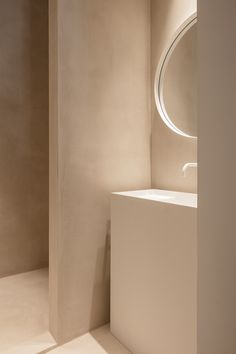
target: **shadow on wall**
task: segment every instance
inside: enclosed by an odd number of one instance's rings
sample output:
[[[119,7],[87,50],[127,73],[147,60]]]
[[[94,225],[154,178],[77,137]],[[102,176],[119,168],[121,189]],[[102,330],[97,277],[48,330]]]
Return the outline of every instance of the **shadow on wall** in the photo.
[[[24,0],[11,1],[7,0],[0,0],[0,21],[1,25],[0,38],[0,49],[1,53],[0,64],[0,186],[0,277],[23,272],[46,266],[48,262],[48,0],[42,0],[38,1]]]
[[[97,252],[96,265],[93,286],[93,292],[91,304],[90,323],[90,328],[96,328],[104,324],[110,316],[110,262],[111,254],[110,250],[111,234],[111,223],[109,219],[107,222],[106,235],[106,239],[104,247],[98,248]],[[97,305],[104,303],[104,308]],[[96,322],[99,317],[99,322]]]
[[[109,325],[107,325],[100,328],[91,332],[90,333],[91,337],[98,343],[101,348],[101,353],[108,354],[131,354],[131,352],[126,349],[116,338],[111,335]]]

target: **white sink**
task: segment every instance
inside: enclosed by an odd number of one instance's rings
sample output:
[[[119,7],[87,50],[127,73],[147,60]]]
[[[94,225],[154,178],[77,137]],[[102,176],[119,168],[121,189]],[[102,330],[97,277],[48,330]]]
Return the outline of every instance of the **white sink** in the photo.
[[[148,189],[150,190],[142,190],[130,191],[113,193],[113,194],[130,197],[136,198],[140,198],[149,200],[169,203],[179,205],[180,205],[197,208],[197,194],[191,193],[180,192],[164,190],[152,189]]]
[[[111,331],[131,352],[139,354],[196,354],[197,278],[197,194],[157,190],[140,190],[117,193],[113,193],[111,199]]]

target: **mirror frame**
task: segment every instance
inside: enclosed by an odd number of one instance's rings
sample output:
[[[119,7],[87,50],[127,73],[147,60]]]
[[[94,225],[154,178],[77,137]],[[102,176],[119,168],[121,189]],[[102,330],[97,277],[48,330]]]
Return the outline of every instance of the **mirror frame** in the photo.
[[[165,72],[170,58],[174,50],[178,44],[181,39],[185,34],[193,25],[197,23],[197,12],[196,12],[188,18],[177,30],[174,35],[172,39],[168,44],[166,48],[163,52],[160,59],[156,72],[154,86],[154,94],[155,98],[156,106],[161,118],[164,122],[171,130],[180,135],[188,138],[197,139],[197,136],[192,136],[184,132],[177,127],[175,125],[171,119],[168,115],[166,111],[163,96],[163,82]]]

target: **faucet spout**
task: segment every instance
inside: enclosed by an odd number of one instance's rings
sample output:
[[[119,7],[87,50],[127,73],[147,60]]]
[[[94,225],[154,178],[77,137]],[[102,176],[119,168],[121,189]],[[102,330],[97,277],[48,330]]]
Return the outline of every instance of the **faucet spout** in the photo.
[[[198,164],[195,162],[190,162],[192,163],[187,163],[183,166],[182,171],[182,172],[184,176],[185,177],[186,177],[186,173],[189,168],[197,168]]]

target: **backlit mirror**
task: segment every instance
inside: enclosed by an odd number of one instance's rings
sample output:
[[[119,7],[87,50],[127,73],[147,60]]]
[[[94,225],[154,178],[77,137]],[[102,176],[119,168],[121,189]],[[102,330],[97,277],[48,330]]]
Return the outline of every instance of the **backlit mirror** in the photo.
[[[179,28],[173,39],[164,52],[157,70],[155,84],[155,97],[158,110],[161,117],[168,127],[180,135],[192,138],[197,138],[197,29],[197,16],[193,15]]]

